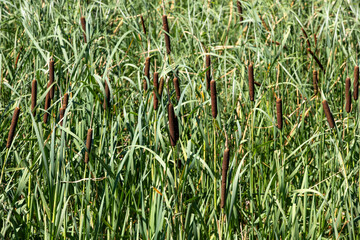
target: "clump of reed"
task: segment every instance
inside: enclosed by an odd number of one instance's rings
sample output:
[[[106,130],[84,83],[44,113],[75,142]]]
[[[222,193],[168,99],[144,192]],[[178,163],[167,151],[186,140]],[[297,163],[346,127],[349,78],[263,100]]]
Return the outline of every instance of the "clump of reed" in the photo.
[[[34,110],[37,102],[37,81],[35,79],[32,81],[31,94],[31,111],[34,117],[36,116],[36,111]]]
[[[283,118],[282,105],[282,101],[279,97],[276,101],[276,105],[277,119],[277,126],[281,131],[283,127]]]
[[[49,62],[49,83],[51,87],[50,92],[50,99],[53,99],[54,97],[54,84],[53,86],[54,80],[54,61],[52,57]]]
[[[215,80],[211,80],[210,85],[211,99],[211,103],[212,115],[214,119],[216,118],[218,113],[217,106],[217,97],[216,84]]]
[[[103,109],[106,110],[110,105],[110,90],[108,84],[108,83],[105,79],[105,92],[103,105]]]
[[[47,111],[50,106],[51,103],[50,92],[49,90],[48,92],[45,99],[45,104],[44,108],[45,112],[43,118],[43,122],[46,124],[48,120],[48,115],[49,115],[48,111]],[[47,86],[48,90],[50,86],[50,81]]]
[[[221,208],[224,208],[226,201],[226,185],[227,175],[229,164],[230,152],[229,148],[226,148],[223,155],[222,173],[221,188]]]
[[[323,100],[322,103],[323,109],[329,125],[331,129],[335,127],[335,123],[334,118],[331,112],[327,101],[325,100]]]
[[[94,131],[90,128],[89,130],[88,128],[87,134],[86,145],[86,149],[84,162],[87,164],[89,160],[89,155],[91,150],[92,142],[92,133]]]
[[[81,24],[83,32],[84,42],[87,43],[86,28],[86,20],[84,16],[82,16],[81,19]]]
[[[249,86],[249,90],[250,100],[253,101],[254,101],[254,78],[253,67],[253,63],[250,63],[248,67],[248,76]]]
[[[171,146],[176,146],[176,144],[179,138],[179,133],[178,120],[174,110],[173,104],[170,102],[168,106],[168,114],[169,126],[170,138]]]
[[[210,90],[211,73],[211,69],[210,67],[211,63],[211,59],[210,55],[206,55],[206,69],[207,67],[206,76],[206,82],[207,90]]]
[[[179,83],[179,80],[176,76],[173,80],[173,82],[176,94],[177,100],[179,101],[181,95]]]
[[[143,81],[143,88],[145,92],[148,88],[147,83],[148,80],[150,80],[150,57],[147,57],[145,63],[145,69],[144,71],[145,77]]]
[[[359,81],[359,66],[355,66],[354,71],[354,82],[353,84],[354,90],[353,89],[354,92],[353,96],[355,101],[356,100],[358,99],[358,95]]]
[[[317,95],[318,91],[318,73],[315,69],[313,72],[313,81],[314,95]]]
[[[158,103],[159,99],[157,98],[158,90],[158,84],[159,86],[158,79],[158,73],[156,72],[154,72],[153,83],[154,87],[153,92],[153,106],[154,110],[157,110],[158,108]]]
[[[12,144],[15,133],[16,128],[18,121],[20,111],[19,107],[16,107],[14,111],[13,115],[9,132],[7,141],[6,148],[10,148],[10,147]]]
[[[140,19],[141,17],[141,22],[144,34],[146,35],[146,29],[143,17],[141,14]]]
[[[237,3],[237,8],[239,15],[240,22],[244,21],[243,20],[242,12],[243,13],[241,2],[238,0]]]
[[[164,33],[165,41],[166,48],[167,54],[170,54],[171,50],[170,38],[169,34],[169,29],[167,17],[168,16],[164,15],[162,17]]]
[[[351,81],[349,77],[347,77],[345,81],[345,96],[346,102],[345,109],[347,113],[350,113],[351,109],[351,94],[350,89]]]

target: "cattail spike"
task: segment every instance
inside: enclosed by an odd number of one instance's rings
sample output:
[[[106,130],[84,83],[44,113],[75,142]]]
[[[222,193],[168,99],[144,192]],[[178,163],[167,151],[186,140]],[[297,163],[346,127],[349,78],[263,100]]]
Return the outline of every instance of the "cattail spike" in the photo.
[[[144,33],[146,36],[146,29],[143,17],[141,14],[140,19],[141,17],[141,22]]]
[[[54,88],[55,86],[53,85],[54,81],[54,62],[52,58],[51,57],[49,64],[49,82],[51,87],[50,92],[50,99],[53,99],[54,97]]]
[[[148,87],[147,86],[147,81],[150,81],[150,59],[151,58],[147,57],[145,63],[145,69],[144,73],[146,78],[143,81],[143,87],[144,91],[146,91]]]
[[[206,82],[207,90],[210,90],[211,73],[211,66],[210,68],[211,63],[211,59],[210,55],[206,55],[206,67],[208,70],[206,72]]]
[[[158,73],[156,72],[154,72],[154,76],[153,83],[154,87],[153,92],[153,104],[154,110],[157,110],[158,108],[158,103],[159,99],[157,98],[158,86]]]
[[[351,82],[350,78],[346,78],[345,85],[345,92],[346,104],[345,109],[347,113],[350,113],[351,109],[351,95],[350,88]]]
[[[282,105],[282,101],[281,99],[277,99],[276,102],[277,118],[277,127],[281,130],[282,130],[283,124],[283,120]]]
[[[359,66],[355,66],[354,71],[354,84],[353,82],[354,90],[354,95],[353,93],[354,100],[357,100],[358,99],[358,95],[359,81]]]
[[[37,81],[35,80],[32,81],[31,96],[31,110],[34,117],[36,116],[36,111],[34,111],[37,101]]]
[[[240,1],[237,1],[237,9],[239,14],[240,22],[244,21],[243,20],[242,12],[243,14],[242,6]]]
[[[83,29],[84,42],[87,43],[86,28],[86,20],[84,16],[82,16],[81,19],[82,31]]]
[[[169,31],[169,29],[167,17],[168,16],[164,15],[162,17],[164,33],[166,48],[167,54],[170,54],[171,50]]]
[[[248,67],[248,74],[249,86],[249,90],[250,100],[253,101],[254,101],[254,80],[253,65],[251,62],[250,65]]]
[[[65,110],[66,109],[68,104],[69,94],[67,93],[65,93],[63,99],[62,106]]]
[[[164,85],[165,80],[164,82],[164,78],[161,78],[160,81],[158,89],[158,93],[161,100]]]
[[[177,116],[175,114],[174,108],[171,102],[168,106],[168,114],[169,126],[170,138],[171,146],[176,146],[176,144],[179,138],[179,133]]]
[[[93,130],[90,128],[89,130],[88,128],[86,143],[86,147],[85,158],[84,162],[87,163],[88,163],[90,151],[91,151],[92,141],[92,134]]]
[[[110,105],[110,90],[107,82],[105,79],[105,93],[103,105],[103,109],[106,110]]]
[[[181,95],[179,83],[179,80],[176,76],[173,80],[175,90],[177,98],[178,102],[179,100]]]
[[[12,144],[16,128],[19,116],[20,110],[17,106],[14,111],[13,115],[9,132],[7,142],[6,148],[10,148],[11,144]]]
[[[334,128],[335,126],[335,122],[333,116],[331,112],[328,104],[326,100],[323,100],[322,103],[323,109],[327,119],[328,123],[330,127],[330,128]]]
[[[59,123],[62,127],[63,123],[63,120],[65,112],[65,108],[61,107],[63,108],[60,108],[59,113]]]
[[[217,108],[217,99],[216,82],[213,80],[211,80],[210,85],[211,97],[211,101],[212,115],[214,119],[216,118],[218,113]]]
[[[229,165],[230,151],[227,147],[224,152],[223,158],[222,171],[221,189],[221,208],[224,208],[226,201],[226,184],[228,168]]]
[[[317,95],[318,91],[318,73],[315,69],[313,72],[313,81],[314,95]]]

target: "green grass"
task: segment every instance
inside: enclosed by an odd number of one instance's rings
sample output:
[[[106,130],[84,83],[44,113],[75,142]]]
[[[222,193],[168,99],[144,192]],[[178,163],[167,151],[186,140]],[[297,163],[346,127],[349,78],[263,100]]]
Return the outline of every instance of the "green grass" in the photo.
[[[359,103],[353,101],[351,114],[345,112],[345,79],[348,75],[353,83],[353,68],[358,64],[360,45],[360,9],[358,1],[289,1],[242,1],[244,22],[240,23],[235,0],[189,0],[163,1],[113,0],[97,1],[35,0],[31,2],[0,0],[0,218],[0,239],[122,239],[126,238],[151,239],[360,239],[359,167]],[[218,115],[214,122],[211,113],[210,92],[206,91],[205,57],[209,52],[211,56],[211,69],[218,93]],[[48,61],[52,55],[55,62],[55,97],[51,102],[49,122],[45,125],[42,120],[48,80]],[[170,145],[167,108],[167,87],[179,122],[180,138],[175,148]],[[230,159],[227,181],[227,200],[224,208],[220,209],[222,160],[227,136],[229,145]],[[320,68],[309,53],[301,26],[306,30],[313,51],[327,71],[319,73],[319,94],[313,96],[312,71]],[[157,111],[153,111],[153,92],[152,75],[157,70],[160,78],[168,79]],[[7,150],[6,143],[13,112],[18,105],[21,110],[13,145]],[[253,61],[255,78],[262,86],[255,86],[255,102],[249,100],[247,65]],[[167,56],[162,26],[162,16],[164,12],[168,17],[172,53]],[[328,102],[336,122],[334,130],[328,127],[321,103],[325,98]],[[34,118],[31,113],[31,81],[38,80],[37,114]],[[284,120],[282,132],[276,126],[276,96],[282,99]],[[67,92],[71,93],[62,128],[58,123],[62,97]],[[84,163],[86,137],[88,128],[94,129],[89,164]],[[143,91],[144,66],[147,55],[151,57],[150,79],[147,92]],[[109,83],[111,98],[109,110],[103,111],[105,80]],[[172,80],[176,72],[180,82],[181,98],[177,100]],[[82,14],[87,20],[87,43],[84,43],[80,20]],[[147,35],[142,30],[139,14],[144,16]],[[182,160],[182,169],[174,166],[175,159]],[[314,33],[318,39],[315,47]]]

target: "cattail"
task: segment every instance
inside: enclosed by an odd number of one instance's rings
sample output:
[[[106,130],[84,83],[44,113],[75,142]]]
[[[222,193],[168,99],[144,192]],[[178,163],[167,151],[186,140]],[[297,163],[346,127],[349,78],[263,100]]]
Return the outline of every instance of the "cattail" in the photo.
[[[157,110],[158,108],[158,100],[157,96],[158,86],[158,74],[156,71],[154,74],[153,85],[154,85],[153,94],[153,104],[154,110]]]
[[[92,133],[94,131],[90,128],[89,130],[88,128],[86,143],[86,149],[84,162],[87,163],[88,163],[89,158],[89,154],[91,150],[92,140]]]
[[[170,54],[171,50],[169,31],[169,29],[167,17],[168,16],[164,15],[162,17],[163,24],[163,28],[165,32],[164,33],[166,48],[167,54]]]
[[[243,20],[242,12],[243,14],[242,6],[240,1],[237,1],[237,7],[240,19],[240,22],[244,21]]]
[[[179,132],[177,116],[175,114],[174,108],[171,102],[168,106],[168,114],[169,126],[170,138],[171,146],[176,146],[177,141],[179,137]]]
[[[210,55],[206,55],[206,67],[208,70],[206,72],[206,82],[207,90],[211,89],[210,88],[211,74],[210,64],[211,66],[211,59]]]
[[[331,112],[328,104],[326,100],[323,100],[322,103],[324,112],[326,116],[328,123],[330,127],[330,128],[334,128],[335,126],[335,122],[333,116]]]
[[[147,57],[145,63],[145,69],[144,73],[146,78],[143,81],[143,87],[146,92],[147,88],[147,81],[150,80],[150,59],[151,58]]]
[[[283,126],[283,120],[282,105],[282,101],[279,97],[276,101],[277,118],[277,127],[281,130]]]
[[[248,74],[249,86],[249,90],[250,100],[253,101],[254,101],[254,80],[253,65],[251,62],[250,65],[248,67]]]
[[[308,36],[305,30],[303,29],[305,28],[301,28],[302,31],[306,39],[308,47],[310,48],[311,46]]]
[[[160,81],[158,89],[158,94],[161,99],[162,95],[162,94],[165,80],[164,82],[164,78],[161,78]]]
[[[307,50],[312,56],[319,66],[324,73],[325,73],[325,68],[324,70],[323,66],[320,61],[317,57],[312,51],[310,48],[307,48]]]
[[[10,148],[11,144],[12,144],[15,132],[15,131],[17,124],[19,116],[20,110],[17,106],[14,111],[11,123],[10,130],[8,136],[6,148]]]
[[[14,67],[15,71],[17,68],[17,66],[21,52],[23,47],[20,47],[20,49],[17,56]]]
[[[50,92],[50,99],[53,99],[54,97],[54,85],[53,87],[54,79],[54,62],[52,58],[51,57],[49,64],[49,82],[51,87]]]
[[[314,95],[317,95],[318,91],[318,73],[315,69],[313,72],[313,81]]]
[[[345,86],[345,92],[346,104],[345,109],[347,113],[350,113],[351,109],[351,94],[350,89],[351,81],[349,77],[347,79],[346,77]]]
[[[108,108],[107,107],[111,106],[110,105],[110,90],[107,82],[105,79],[105,93],[103,107],[104,110]]]
[[[62,107],[62,109],[61,107],[59,113],[60,117],[59,115],[60,122],[59,122],[62,127],[63,123],[63,120],[65,112],[65,108]]]
[[[83,29],[84,42],[87,43],[86,30],[86,21],[84,16],[82,16],[81,19],[82,31]]]
[[[357,100],[358,98],[358,93],[359,81],[358,83],[359,79],[359,66],[355,66],[354,71],[354,85],[353,83],[354,89],[354,100]]]
[[[47,111],[50,106],[51,102],[50,95],[50,91],[49,91],[46,96],[44,109],[45,111],[43,118],[43,122],[46,124],[48,120],[48,111]],[[48,83],[48,88],[50,85],[50,83]]]
[[[31,96],[31,110],[34,117],[36,116],[36,111],[34,111],[36,105],[37,99],[37,82],[35,79],[32,81]]]
[[[181,95],[180,91],[179,80],[176,76],[173,80],[175,90],[177,98],[178,102],[179,100]]]
[[[68,104],[69,94],[67,93],[65,93],[63,97],[62,108],[66,109]]]
[[[227,175],[229,163],[230,152],[228,148],[226,148],[224,152],[223,158],[222,171],[221,189],[221,208],[224,208],[226,200],[226,185]]]
[[[141,17],[141,22],[144,33],[146,36],[146,29],[143,17],[141,14],[140,19]]]
[[[217,110],[217,97],[216,86],[216,82],[213,80],[211,80],[210,84],[211,98],[211,102],[212,114],[213,118],[216,118],[218,113]]]

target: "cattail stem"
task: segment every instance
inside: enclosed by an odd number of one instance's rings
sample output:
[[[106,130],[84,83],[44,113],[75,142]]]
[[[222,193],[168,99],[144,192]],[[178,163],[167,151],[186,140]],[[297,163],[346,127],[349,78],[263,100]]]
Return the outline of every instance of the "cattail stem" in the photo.
[[[211,63],[211,59],[210,55],[206,55],[206,69],[207,67],[206,76],[206,82],[207,90],[211,89],[210,88],[211,74],[211,66],[210,68]]]
[[[19,107],[16,107],[14,111],[13,115],[9,132],[7,142],[6,148],[10,148],[12,144],[15,133],[16,128],[19,116],[20,111]]]
[[[181,95],[179,83],[179,80],[176,76],[173,80],[173,82],[177,98],[178,102],[179,100]]]
[[[214,153],[213,157],[214,171],[214,210],[216,213],[217,205],[217,172],[216,149],[216,121],[214,117],[213,119],[213,141]]]
[[[313,72],[313,81],[314,95],[317,95],[318,91],[318,73],[315,69]]]
[[[43,118],[43,122],[46,124],[48,120],[48,115],[49,115],[48,111],[47,111],[50,106],[51,102],[50,95],[50,91],[49,91],[46,96],[44,109],[45,111]],[[49,84],[48,85],[49,87]]]
[[[356,100],[358,99],[358,95],[359,81],[359,66],[355,66],[354,71],[354,82],[353,84],[354,90],[353,89],[354,92],[353,96],[355,101]]]
[[[319,66],[324,73],[325,73],[325,68],[324,70],[323,66],[320,61],[317,57],[312,51],[310,48],[307,48],[307,50],[312,56]]]
[[[83,32],[84,42],[87,43],[86,28],[86,20],[84,16],[82,16],[81,19],[81,23]]]
[[[90,128],[89,130],[88,128],[86,143],[86,149],[84,162],[87,164],[89,160],[89,155],[91,150],[92,142],[92,134],[93,130]]]
[[[145,63],[145,72],[144,70],[145,77],[143,81],[143,87],[144,91],[146,91],[148,87],[147,82],[148,81],[150,81],[150,59],[151,58],[147,57]]]
[[[36,116],[36,111],[34,111],[37,101],[37,81],[35,80],[32,81],[31,96],[31,110],[34,117]]]
[[[177,140],[178,142],[179,135],[178,122],[177,117],[175,114],[174,108],[171,102],[168,106],[168,114],[169,126],[170,138],[171,146],[176,146]]]
[[[54,97],[54,85],[53,87],[54,79],[54,62],[52,58],[51,57],[49,64],[49,83],[51,87],[50,92],[50,99],[53,99]]]
[[[110,90],[107,82],[105,79],[105,93],[104,98],[103,109],[106,110],[110,105]]]
[[[281,99],[277,99],[276,102],[277,118],[277,127],[281,130],[282,130],[283,124],[283,120],[282,105],[282,101]]]
[[[228,148],[226,148],[224,152],[223,158],[222,171],[221,189],[221,208],[224,208],[226,201],[226,185],[227,175],[229,163],[230,152]]]
[[[157,98],[158,90],[158,73],[156,72],[154,72],[154,76],[153,83],[154,87],[153,92],[153,106],[154,110],[157,110],[158,108],[158,103],[159,99]]]
[[[345,85],[345,92],[346,104],[345,109],[347,113],[350,113],[351,109],[351,95],[350,88],[351,82],[350,78],[346,78]]]
[[[323,100],[322,103],[323,109],[329,125],[331,129],[335,127],[335,122],[333,116],[331,112],[327,101],[325,100]]]
[[[141,17],[141,22],[144,33],[146,36],[146,29],[143,17],[141,14],[140,19]]]
[[[214,119],[216,118],[218,113],[217,108],[217,99],[216,82],[213,80],[212,79],[210,83],[211,99],[211,103],[212,115]]]
[[[253,65],[251,62],[250,65],[248,67],[248,76],[249,86],[249,90],[250,100],[253,101],[254,101],[254,80]]]
[[[237,3],[237,8],[239,15],[239,19],[241,23],[243,20],[243,15],[242,17],[243,12],[241,2],[238,0]]]
[[[164,15],[162,17],[164,33],[166,48],[167,54],[170,54],[171,50],[170,38],[169,34],[169,29],[167,17],[168,16]]]

